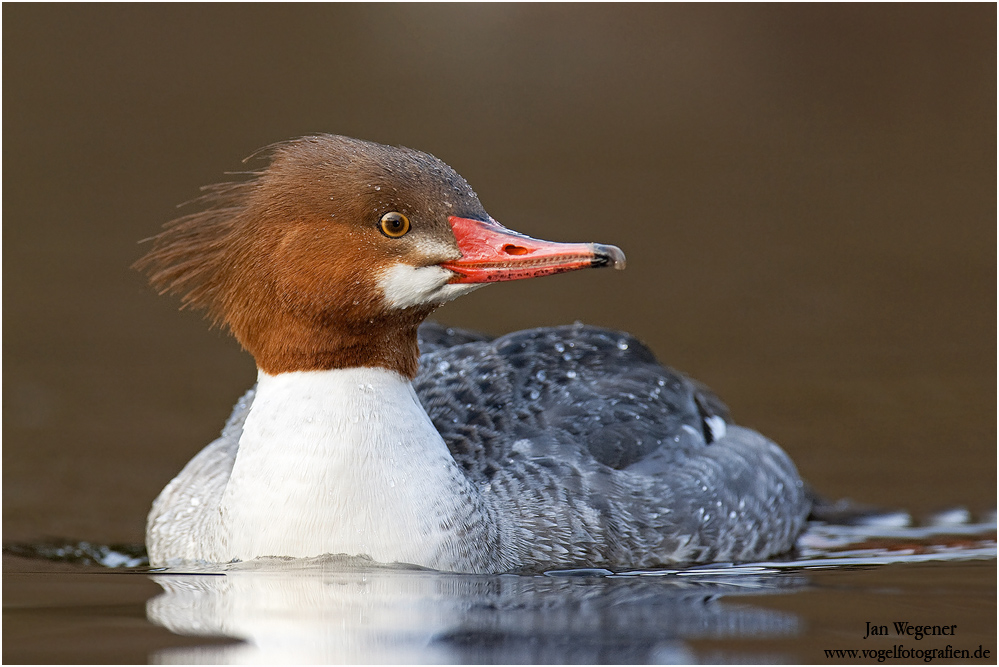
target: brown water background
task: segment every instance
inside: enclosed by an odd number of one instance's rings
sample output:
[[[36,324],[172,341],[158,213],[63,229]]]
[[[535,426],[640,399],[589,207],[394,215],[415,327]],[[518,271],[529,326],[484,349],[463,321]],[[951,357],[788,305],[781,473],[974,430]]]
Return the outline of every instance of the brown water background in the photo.
[[[179,213],[175,208],[265,144],[311,132],[334,132],[433,152],[467,178],[492,216],[511,228],[542,238],[615,243],[629,255],[626,272],[592,271],[490,287],[442,308],[438,320],[494,333],[577,320],[630,331],[648,343],[662,360],[709,384],[730,404],[735,418],[779,441],[819,492],[922,512],[949,505],[994,509],[996,496],[996,252],[996,5],[123,5],[5,5],[3,12],[3,540],[57,536],[140,543],[150,500],[196,451],[216,436],[233,402],[255,379],[253,362],[232,339],[151,290],[129,266],[144,250],[137,242]]]

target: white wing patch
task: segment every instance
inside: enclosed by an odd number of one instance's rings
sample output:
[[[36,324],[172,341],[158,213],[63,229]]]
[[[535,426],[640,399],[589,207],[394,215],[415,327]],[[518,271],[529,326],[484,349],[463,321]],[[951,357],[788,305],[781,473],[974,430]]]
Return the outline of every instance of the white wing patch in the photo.
[[[725,421],[721,416],[714,415],[705,419],[704,421],[710,431],[712,438],[712,440],[716,442],[725,436],[727,431],[727,426]]]

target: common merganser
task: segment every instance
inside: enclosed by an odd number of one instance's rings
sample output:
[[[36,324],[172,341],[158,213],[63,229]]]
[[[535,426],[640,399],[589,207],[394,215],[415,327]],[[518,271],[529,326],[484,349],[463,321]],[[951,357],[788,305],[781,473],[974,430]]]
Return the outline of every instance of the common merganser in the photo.
[[[789,550],[804,526],[811,502],[792,462],[777,445],[756,432],[733,424],[724,405],[707,388],[658,363],[650,350],[628,334],[580,325],[520,331],[493,339],[421,322],[440,305],[487,283],[603,266],[624,268],[624,254],[615,246],[545,242],[508,230],[489,217],[466,181],[442,161],[426,153],[333,135],[317,135],[272,145],[269,165],[244,181],[211,186],[201,200],[204,209],[168,223],[138,264],[161,292],[173,292],[229,330],[257,362],[258,384],[240,400],[220,437],[200,452],[160,494],[149,513],[146,541],[151,565],[343,554],[457,572],[484,573],[581,567],[644,568],[679,563],[762,559]]]

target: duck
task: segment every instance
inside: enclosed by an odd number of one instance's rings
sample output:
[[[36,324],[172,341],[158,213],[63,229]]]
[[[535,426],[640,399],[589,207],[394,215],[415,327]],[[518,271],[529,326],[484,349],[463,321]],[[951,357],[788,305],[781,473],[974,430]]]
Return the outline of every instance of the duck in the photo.
[[[236,404],[219,437],[200,451],[160,493],[147,516],[146,547],[153,567],[342,555],[448,572],[497,573],[596,568],[618,571],[712,562],[764,560],[792,550],[811,508],[810,495],[789,456],[773,441],[732,421],[726,405],[704,385],[660,363],[649,348],[627,333],[577,323],[490,336],[426,321],[436,308],[485,285],[597,267],[625,268],[625,254],[612,244],[547,242],[508,229],[489,216],[465,179],[430,153],[329,134],[316,134],[274,144],[261,153],[267,165],[236,180],[204,188],[195,211],[167,223],[137,265],[159,293],[179,294],[183,306],[203,310],[212,324],[228,330],[257,363],[257,382]]]

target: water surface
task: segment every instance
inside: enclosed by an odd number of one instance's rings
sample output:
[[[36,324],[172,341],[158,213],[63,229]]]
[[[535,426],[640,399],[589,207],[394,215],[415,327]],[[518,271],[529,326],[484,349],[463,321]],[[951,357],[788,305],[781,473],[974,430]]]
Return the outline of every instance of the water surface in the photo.
[[[795,559],[639,571],[573,570],[535,574],[471,575],[441,573],[412,567],[382,565],[358,558],[265,559],[219,566],[114,571],[5,556],[5,662],[150,662],[223,664],[284,662],[313,664],[388,663],[647,663],[874,662],[859,651],[970,651],[971,662],[995,662],[973,651],[987,648],[994,657],[996,524],[992,523],[925,527],[853,527],[813,525],[799,541]],[[870,626],[896,628],[896,623],[952,627],[950,636],[870,636]]]

